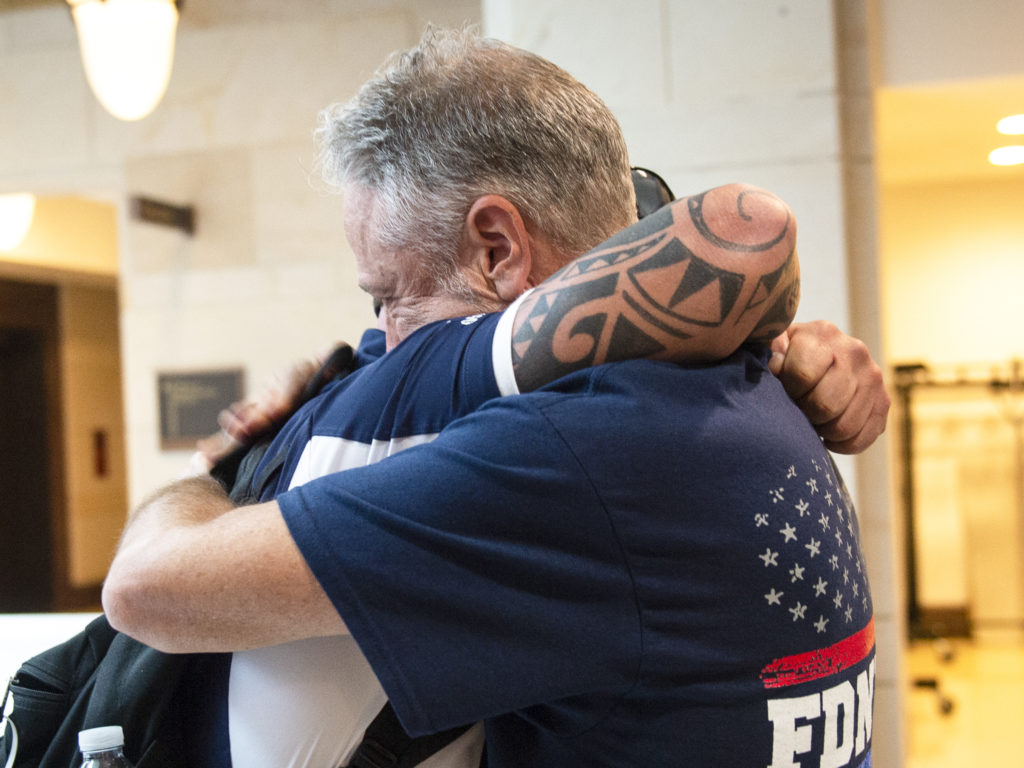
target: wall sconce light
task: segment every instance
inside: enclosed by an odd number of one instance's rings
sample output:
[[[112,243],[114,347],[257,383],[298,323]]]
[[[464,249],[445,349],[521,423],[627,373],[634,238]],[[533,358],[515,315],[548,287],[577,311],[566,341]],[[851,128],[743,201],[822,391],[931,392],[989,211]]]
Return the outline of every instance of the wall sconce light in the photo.
[[[173,62],[175,36],[181,0],[68,0],[76,27],[86,76],[92,90],[105,109],[116,117],[128,121],[141,119],[150,113],[160,101],[169,83]]]
[[[15,193],[11,194],[0,194],[0,251],[9,251],[21,244],[27,234],[32,222],[36,200],[34,195],[27,193]]]

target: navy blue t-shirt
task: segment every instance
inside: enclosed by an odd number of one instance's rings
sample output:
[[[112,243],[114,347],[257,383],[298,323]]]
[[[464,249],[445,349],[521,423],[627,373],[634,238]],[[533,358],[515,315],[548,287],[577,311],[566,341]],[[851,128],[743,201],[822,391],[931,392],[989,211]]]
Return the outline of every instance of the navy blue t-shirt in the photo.
[[[763,356],[743,349],[721,365],[687,368],[652,362],[615,363],[568,376],[532,394],[498,399],[447,427],[436,440],[365,468],[324,477],[281,495],[278,501],[295,541],[373,667],[405,727],[415,735],[486,719],[489,766],[839,766],[869,766],[875,662],[871,603],[853,506],[819,438],[767,369]]]
[[[496,379],[492,351],[495,329],[502,317],[498,313],[437,321],[419,328],[399,346],[360,367],[344,379],[328,384],[321,393],[292,416],[274,439],[255,475],[259,477],[269,463],[283,459],[275,480],[262,489],[261,500],[270,500],[289,488],[325,474],[360,467],[434,438],[447,424],[503,393]],[[368,331],[359,347],[360,360],[370,337]]]

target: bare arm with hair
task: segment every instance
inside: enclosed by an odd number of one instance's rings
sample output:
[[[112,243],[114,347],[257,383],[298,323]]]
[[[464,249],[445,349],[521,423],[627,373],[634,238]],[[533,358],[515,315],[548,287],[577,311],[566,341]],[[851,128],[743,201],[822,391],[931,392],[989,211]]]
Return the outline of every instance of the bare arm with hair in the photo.
[[[775,195],[750,185],[732,184],[677,201],[642,220],[576,260],[538,286],[520,306],[513,326],[513,365],[520,388],[525,391],[577,369],[606,362],[641,357],[679,362],[710,361],[726,357],[746,341],[769,342],[788,327],[796,311],[799,295],[799,268],[795,245],[796,225],[789,207]]]
[[[290,535],[275,502],[236,508],[216,481],[206,475],[179,481],[153,494],[132,513],[107,576],[102,597],[104,609],[113,627],[166,653],[241,650],[303,638],[347,633],[346,627],[314,577]]]

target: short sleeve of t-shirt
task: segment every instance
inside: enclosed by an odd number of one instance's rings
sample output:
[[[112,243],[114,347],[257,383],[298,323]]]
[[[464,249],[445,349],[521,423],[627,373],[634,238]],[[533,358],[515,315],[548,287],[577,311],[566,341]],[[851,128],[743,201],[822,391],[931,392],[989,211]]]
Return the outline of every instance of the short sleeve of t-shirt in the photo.
[[[407,730],[424,733],[588,691],[605,691],[610,698],[622,694],[634,683],[640,656],[639,611],[615,527],[579,463],[544,414],[545,395],[493,400],[478,412],[457,421],[429,446],[408,450],[379,464],[315,480],[278,498],[293,538],[370,662]]]
[[[515,376],[512,357],[512,331],[515,318],[520,306],[533,289],[524,293],[501,314],[496,326],[492,342],[492,360],[495,379],[498,387],[502,395],[512,395],[520,392]]]

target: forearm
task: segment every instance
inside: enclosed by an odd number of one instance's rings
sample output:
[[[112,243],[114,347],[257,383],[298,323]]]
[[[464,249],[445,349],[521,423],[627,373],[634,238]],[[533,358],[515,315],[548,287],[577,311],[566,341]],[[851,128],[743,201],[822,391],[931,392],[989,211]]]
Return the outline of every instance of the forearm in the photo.
[[[731,185],[677,201],[643,220],[573,262],[537,287],[520,307],[513,328],[513,363],[520,389],[526,391],[573,370],[610,361],[642,357],[680,362],[717,360],[728,355],[747,340],[768,341],[787,327],[795,313],[799,295],[799,270],[795,247],[796,225],[788,206],[769,192],[745,185]]]
[[[344,632],[344,626],[320,589],[293,542],[275,503],[235,508],[216,482],[206,476],[179,481],[144,501],[130,519],[104,585],[103,606],[114,628],[162,650],[177,652],[241,650],[316,635]]]

